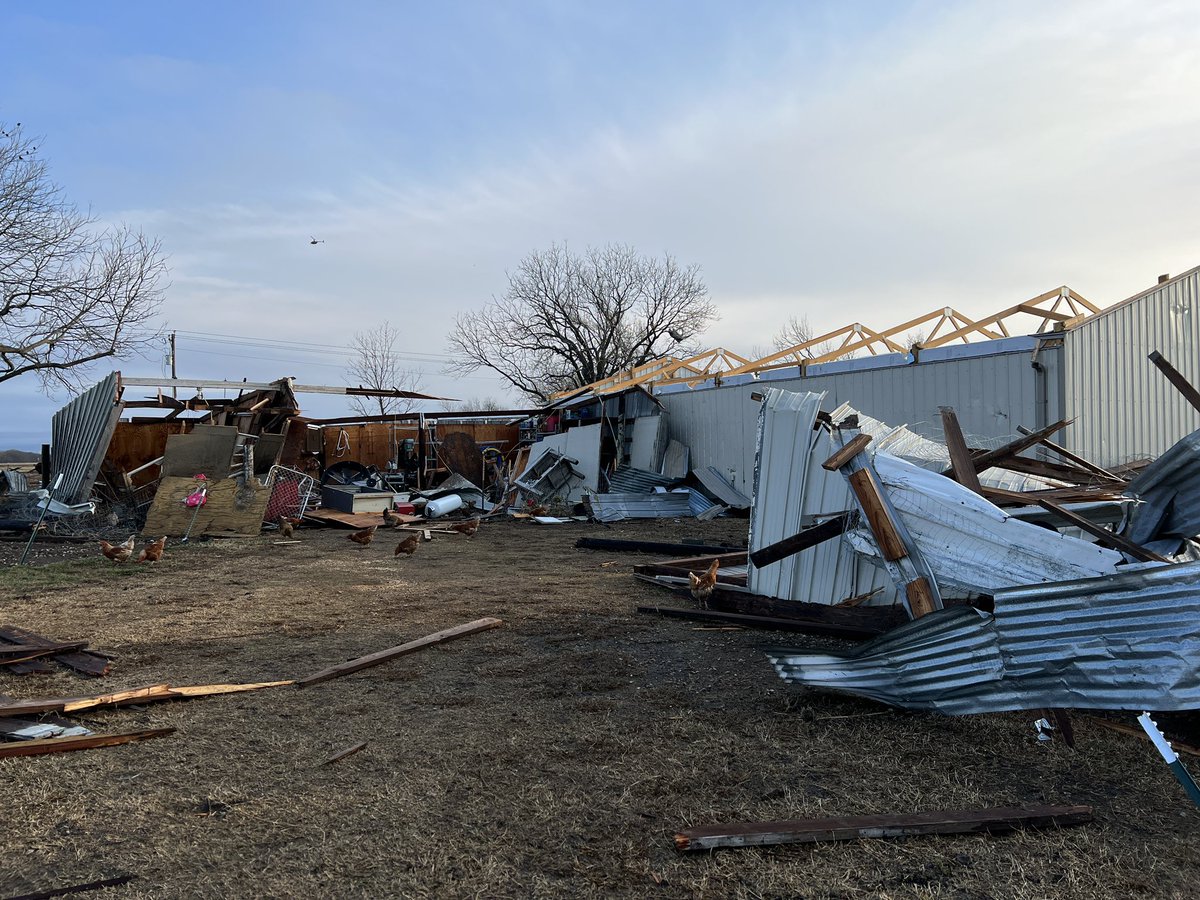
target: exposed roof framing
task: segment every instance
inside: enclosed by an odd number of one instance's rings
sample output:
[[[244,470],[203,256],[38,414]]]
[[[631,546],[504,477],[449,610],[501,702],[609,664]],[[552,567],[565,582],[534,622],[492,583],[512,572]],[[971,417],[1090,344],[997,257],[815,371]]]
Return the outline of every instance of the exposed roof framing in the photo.
[[[719,346],[687,358],[662,357],[576,389],[553,394],[551,399],[556,400],[586,393],[603,394],[615,394],[654,381],[706,378],[747,363],[748,359]]]

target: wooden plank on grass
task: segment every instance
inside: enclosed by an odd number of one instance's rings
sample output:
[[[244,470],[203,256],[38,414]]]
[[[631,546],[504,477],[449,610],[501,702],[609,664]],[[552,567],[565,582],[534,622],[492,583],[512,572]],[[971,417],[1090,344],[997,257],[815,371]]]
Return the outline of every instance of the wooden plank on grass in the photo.
[[[362,750],[368,745],[368,741],[362,741],[335,753],[321,763],[322,766],[329,765],[346,758]]]
[[[106,657],[93,651],[69,649],[53,654],[55,661],[85,675],[94,676],[107,675],[111,668],[111,663]],[[17,626],[2,626],[0,630],[0,638],[12,643],[30,644],[47,648],[61,646],[63,642],[55,641]],[[22,671],[17,666],[16,671]]]
[[[297,686],[304,687],[356,672],[369,667],[437,645],[501,626],[504,621],[494,618],[486,617],[471,622],[438,632],[410,642],[330,667],[307,677],[296,681]]]
[[[737,551],[741,548],[718,545],[663,542],[582,537],[575,542],[576,549],[596,550],[608,553],[615,552],[628,552],[651,553],[663,556],[677,556],[682,553],[689,553],[688,558],[694,558],[696,554],[706,553],[713,555],[727,554]]]
[[[8,900],[50,900],[57,897],[99,890],[109,887],[124,885],[134,880],[137,876],[133,874],[127,874],[110,878],[59,888],[50,889],[8,898]]]
[[[28,741],[0,744],[0,759],[21,756],[39,755],[82,750],[119,745],[174,734],[175,728],[160,728],[121,733],[37,739]]]
[[[693,851],[727,847],[741,847],[796,843],[809,843],[883,837],[900,837],[931,834],[1000,833],[1024,828],[1059,827],[1083,824],[1092,821],[1092,808],[1088,806],[1038,806],[1027,808],[1000,808],[977,810],[955,810],[918,813],[789,820],[695,827],[682,830],[675,835],[676,849]]]
[[[865,640],[878,636],[883,632],[883,628],[793,617],[786,618],[732,613],[720,611],[670,607],[638,606],[637,612],[698,621],[714,622],[745,627],[795,632],[854,640]]]

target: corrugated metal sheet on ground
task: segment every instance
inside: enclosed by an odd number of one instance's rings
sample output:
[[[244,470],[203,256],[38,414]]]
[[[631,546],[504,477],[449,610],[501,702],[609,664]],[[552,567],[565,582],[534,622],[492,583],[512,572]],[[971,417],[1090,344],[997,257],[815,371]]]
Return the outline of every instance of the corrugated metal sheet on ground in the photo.
[[[706,493],[728,506],[739,509],[745,509],[751,507],[752,499],[744,494],[725,478],[713,466],[706,469],[696,469],[693,473],[700,482]]]
[[[1200,562],[1177,565],[1140,564],[1108,577],[1015,588],[997,592],[995,617],[962,606],[936,611],[849,652],[816,654],[782,650],[767,653],[780,675],[789,681],[866,696],[904,708],[933,710],[954,715],[1049,707],[1176,711],[1200,708]]]
[[[1145,544],[1157,536],[1166,535],[1182,539],[1200,535],[1200,431],[1195,431],[1175,444],[1165,453],[1144,469],[1129,485],[1128,492],[1143,502],[1137,507],[1128,536],[1134,543]]]
[[[666,487],[673,483],[676,479],[628,466],[622,466],[615,471],[609,480],[609,488],[611,493],[649,493],[656,487]]]
[[[597,520],[606,522],[617,521],[627,518],[672,518],[693,516],[692,506],[694,491],[673,491],[673,492],[592,494],[590,500],[593,514]]]
[[[1123,558],[1120,553],[1016,519],[955,481],[882,452],[874,453],[874,467],[887,496],[941,586],[985,595],[1013,586],[1098,576],[1112,573]],[[862,526],[846,535],[859,552],[876,557],[878,550],[869,531]]]
[[[64,406],[53,415],[51,426],[51,463],[52,477],[47,487],[61,475],[63,479],[58,489],[54,491],[54,499],[66,503],[79,503],[88,499],[123,408],[119,395],[119,373],[113,372]]]
[[[827,429],[813,429],[825,394],[799,393],[773,388],[767,390],[760,409],[759,434],[749,545],[752,552],[787,538],[831,515],[856,507],[843,476],[823,470],[821,463],[835,452]],[[854,552],[842,538],[830,540],[762,568],[750,567],[748,586],[752,592],[781,599],[833,605],[849,597],[880,590],[869,602],[890,606],[896,595],[888,574]]]

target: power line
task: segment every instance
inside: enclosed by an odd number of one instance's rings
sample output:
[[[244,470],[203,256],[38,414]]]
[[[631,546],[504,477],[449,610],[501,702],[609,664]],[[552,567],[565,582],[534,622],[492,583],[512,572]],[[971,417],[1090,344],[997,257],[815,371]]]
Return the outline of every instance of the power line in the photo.
[[[351,346],[309,342],[289,341],[270,338],[250,338],[245,336],[193,331],[179,330],[177,334],[189,337],[190,340],[241,346],[296,349],[301,349],[308,353],[319,353],[343,356],[356,354],[358,350]],[[390,355],[399,358],[408,358],[430,361],[449,361],[455,359],[452,355],[417,351],[397,351]]]
[[[216,350],[207,350],[195,348],[188,348],[188,353],[270,362],[293,364],[299,366],[314,366],[326,368],[343,369],[344,366],[333,363],[323,363],[295,358],[267,357],[259,355],[252,355],[233,353]],[[450,377],[456,380],[461,379],[495,381],[499,379],[495,378],[487,376],[455,375]],[[423,376],[441,375],[443,373],[431,373],[422,369],[413,369],[409,371],[418,373]]]

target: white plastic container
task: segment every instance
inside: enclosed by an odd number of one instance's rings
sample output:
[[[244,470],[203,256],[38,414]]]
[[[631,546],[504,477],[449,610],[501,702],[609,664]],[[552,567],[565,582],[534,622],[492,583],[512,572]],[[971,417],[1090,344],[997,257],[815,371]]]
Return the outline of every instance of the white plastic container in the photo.
[[[429,518],[436,518],[461,508],[463,505],[463,499],[457,494],[450,494],[443,497],[433,500],[428,501],[425,508],[425,515]]]

